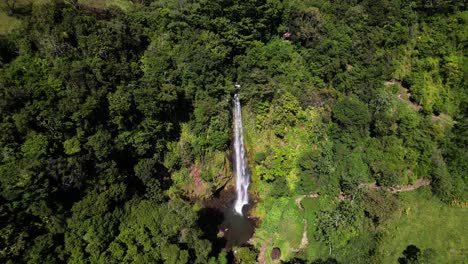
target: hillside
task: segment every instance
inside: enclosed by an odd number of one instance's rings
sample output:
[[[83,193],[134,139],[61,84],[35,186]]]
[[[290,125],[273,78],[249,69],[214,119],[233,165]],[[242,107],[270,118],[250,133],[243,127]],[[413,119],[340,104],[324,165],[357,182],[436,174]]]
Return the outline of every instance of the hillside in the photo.
[[[463,230],[467,218],[468,120],[467,8],[463,1],[442,1],[218,0],[98,0],[5,0],[0,6],[0,263],[465,263],[468,245]],[[235,164],[233,98],[238,94],[243,137],[245,174],[250,180],[248,204],[241,213],[232,211],[237,192]]]

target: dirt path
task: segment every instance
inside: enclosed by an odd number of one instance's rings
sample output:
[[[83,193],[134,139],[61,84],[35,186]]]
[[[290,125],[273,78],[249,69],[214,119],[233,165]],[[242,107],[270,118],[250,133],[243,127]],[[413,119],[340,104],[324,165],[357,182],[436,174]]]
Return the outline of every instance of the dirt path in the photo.
[[[373,183],[366,183],[360,184],[358,188],[365,188],[369,190],[377,190],[384,189],[392,193],[397,193],[402,192],[413,191],[423,186],[428,186],[433,182],[429,179],[418,179],[413,183],[415,184],[392,187],[377,186],[375,182]],[[299,196],[295,200],[300,210],[304,210],[302,203],[302,200],[307,197],[310,198],[318,198],[320,194],[316,193],[311,193],[313,194]],[[340,191],[339,197],[338,195],[339,200],[343,200],[350,199],[350,195]]]
[[[259,256],[258,254],[257,262],[260,264],[264,264],[268,263],[266,261],[266,253],[267,247],[265,242],[260,249]]]
[[[413,191],[423,186],[426,186],[431,184],[433,182],[429,179],[418,179],[416,180],[415,180],[414,184],[391,187],[377,186],[376,183],[369,183],[361,184],[360,183],[359,188],[365,188],[371,190],[375,190],[384,189],[392,193],[397,193],[402,192]]]
[[[433,182],[429,179],[418,179],[411,185],[406,185],[395,188],[392,188],[394,187],[387,189],[392,193],[405,192],[409,191],[413,191],[423,186],[427,186],[431,184]]]
[[[406,185],[394,187],[389,188],[381,186],[377,186],[376,183],[367,183],[359,185],[359,188],[365,188],[370,190],[374,190],[385,189],[392,193],[397,193],[402,192],[413,191],[421,187],[430,185],[432,181],[429,179],[418,179],[411,185]],[[298,252],[304,249],[308,245],[307,228],[307,219],[304,218],[304,229],[302,237],[301,243],[297,249],[293,249],[293,252]],[[312,198],[318,198],[320,194],[314,193],[307,195],[303,195],[295,199],[296,202],[300,210],[303,212],[304,208],[302,204],[302,200],[307,197]],[[266,254],[266,244],[263,244],[260,250],[260,253],[258,259],[258,263],[264,264],[266,262],[265,258]],[[342,192],[339,195],[339,199],[342,200],[350,199],[350,195]]]
[[[423,186],[431,185],[431,179],[418,179],[411,185],[406,185],[393,187],[387,188],[389,187],[378,186],[374,183],[368,183],[360,184],[358,188],[364,188],[370,190],[374,190],[385,189],[392,193],[397,193],[402,192],[413,191]],[[270,243],[266,240],[256,237],[257,238],[263,241],[257,260],[258,263],[262,264],[266,264],[268,255],[267,253],[267,249]],[[307,219],[303,218],[304,226],[301,242],[298,248],[291,250],[294,252],[298,252],[306,248],[309,242],[308,240],[307,233],[308,233],[307,228],[308,224]],[[302,200],[307,197],[310,198],[319,198],[319,193],[314,193],[307,195],[302,195],[295,199],[295,201],[301,211],[305,210],[302,204]],[[339,195],[339,199],[342,200],[351,199],[350,195],[342,192]]]
[[[402,101],[407,104],[413,109],[416,111],[420,111],[422,108],[422,106],[410,100],[411,94],[407,88],[405,88],[401,87],[399,92],[398,93],[398,98]]]
[[[309,243],[307,235],[307,228],[308,224],[307,219],[303,219],[304,221],[304,228],[301,242],[298,248],[291,251],[296,252],[298,252],[304,249],[308,244]]]
[[[262,238],[257,236],[254,236],[250,239],[249,244],[253,244],[252,240],[254,239],[258,239],[262,241],[263,241],[262,245],[259,251],[259,254],[257,258],[257,263],[262,264],[266,264],[267,262],[267,249],[270,245],[270,242]]]
[[[299,209],[304,210],[303,206],[302,205],[302,200],[307,197],[310,198],[318,198],[319,195],[317,193],[313,193],[308,195],[303,195],[299,197],[295,200],[299,208]]]
[[[399,88],[398,95],[398,99],[407,104],[416,111],[420,111],[422,108],[422,106],[418,104],[413,102],[410,100],[411,94],[408,89],[402,86],[401,82],[393,79],[392,80],[386,81],[383,83],[387,86],[394,85],[398,85],[400,89]]]

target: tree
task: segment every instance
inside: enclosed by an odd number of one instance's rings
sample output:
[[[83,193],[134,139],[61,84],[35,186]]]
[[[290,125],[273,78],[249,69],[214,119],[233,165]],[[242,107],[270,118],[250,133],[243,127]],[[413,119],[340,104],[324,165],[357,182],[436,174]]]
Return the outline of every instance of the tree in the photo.
[[[15,0],[5,0],[5,3],[8,9],[8,14],[11,15],[15,12],[17,1]]]
[[[442,200],[446,202],[450,202],[454,199],[453,194],[453,190],[454,188],[452,183],[453,180],[448,170],[445,162],[440,152],[441,151],[436,151],[432,158],[433,170],[431,174],[432,175],[433,183],[432,188],[433,186],[433,192]]]
[[[93,150],[94,154],[98,160],[103,160],[108,157],[111,152],[112,148],[112,144],[111,141],[112,137],[108,131],[104,130],[98,130],[95,134],[89,137],[88,140],[87,145]]]
[[[302,42],[303,45],[307,47],[311,47],[315,44],[319,43],[325,34],[324,26],[325,22],[319,8],[315,7],[307,7],[293,15],[290,22],[289,29],[293,34],[293,39]]]
[[[362,217],[358,206],[348,201],[344,201],[339,203],[337,207],[331,210],[323,210],[318,213],[317,235],[316,235],[317,239],[323,241],[329,248],[329,254],[331,254],[333,250],[345,246],[348,241],[357,235]]]
[[[248,264],[253,264],[257,263],[257,253],[253,250],[247,247],[238,247],[240,248],[235,248],[235,253],[234,255],[237,262],[237,263]]]
[[[371,117],[367,105],[360,101],[357,96],[352,95],[350,96],[346,96],[340,99],[334,106],[332,112],[334,120],[342,127],[351,131],[356,130],[363,136],[367,135],[369,130],[370,119]]]
[[[392,215],[399,209],[400,203],[393,195],[385,191],[368,191],[363,195],[364,203],[364,208],[366,216],[372,220],[375,225],[379,225],[384,223],[391,218]]]
[[[79,140],[75,137],[74,137],[67,140],[63,143],[65,154],[70,155],[77,153],[81,150]]]
[[[199,239],[201,234],[195,225],[196,215],[190,207],[185,203],[181,201],[173,201],[163,204],[155,204],[145,200],[141,201],[133,201],[127,204],[127,215],[125,219],[119,227],[119,233],[109,247],[109,256],[116,261],[148,261],[152,262],[163,261],[170,263],[187,263],[189,259],[196,263],[207,263],[210,247],[209,241]],[[191,251],[185,250],[182,244],[185,244]]]
[[[116,235],[117,227],[119,222],[119,218],[123,216],[122,211],[118,208],[113,209],[113,204],[122,200],[125,193],[125,185],[121,184],[114,184],[107,187],[105,191],[101,192],[95,191],[89,193],[80,201],[73,205],[71,218],[67,220],[67,227],[70,231],[65,234],[65,249],[69,256],[68,260],[72,263],[79,263],[86,258],[92,261],[97,262],[102,254],[106,249]]]
[[[397,261],[401,264],[418,263],[418,259],[420,256],[420,252],[421,252],[419,248],[413,245],[409,245],[403,252],[404,257],[400,257]]]
[[[363,160],[361,153],[357,151],[353,151],[344,157],[343,158],[337,167],[337,173],[340,177],[340,181],[341,189],[346,192],[351,192],[357,190],[359,184],[369,181],[370,177],[370,170],[367,164]]]

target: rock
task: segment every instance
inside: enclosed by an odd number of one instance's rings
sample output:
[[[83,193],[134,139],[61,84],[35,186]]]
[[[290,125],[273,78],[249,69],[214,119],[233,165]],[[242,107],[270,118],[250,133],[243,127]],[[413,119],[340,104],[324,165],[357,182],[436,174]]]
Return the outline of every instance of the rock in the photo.
[[[281,252],[279,248],[276,247],[272,249],[270,256],[272,260],[276,260],[280,259],[281,255]]]
[[[282,39],[285,40],[289,40],[291,38],[292,34],[291,32],[285,32],[284,34],[283,32]]]

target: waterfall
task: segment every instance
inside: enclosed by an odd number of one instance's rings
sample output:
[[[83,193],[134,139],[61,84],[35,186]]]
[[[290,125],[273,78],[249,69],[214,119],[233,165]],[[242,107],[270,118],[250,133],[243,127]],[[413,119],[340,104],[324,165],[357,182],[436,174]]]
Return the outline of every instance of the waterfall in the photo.
[[[236,180],[236,193],[237,195],[234,208],[238,214],[242,215],[242,209],[244,205],[248,204],[248,187],[250,183],[250,177],[247,165],[245,159],[245,151],[243,137],[243,132],[242,117],[240,101],[237,93],[234,98],[234,152]]]

